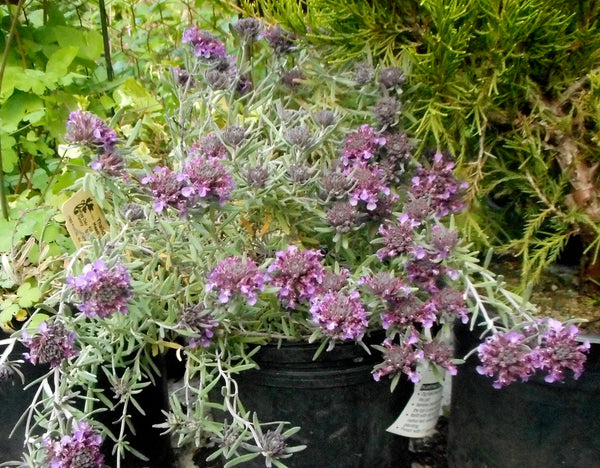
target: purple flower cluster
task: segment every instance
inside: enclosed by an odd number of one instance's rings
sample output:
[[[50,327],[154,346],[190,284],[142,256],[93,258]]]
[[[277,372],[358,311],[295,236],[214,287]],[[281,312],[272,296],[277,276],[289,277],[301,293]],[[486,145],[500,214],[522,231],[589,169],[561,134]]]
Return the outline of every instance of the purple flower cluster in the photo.
[[[274,25],[276,26],[265,28],[259,36],[259,39],[265,39],[269,45],[277,55],[282,55],[291,51],[295,44],[296,36],[286,32],[278,25]]]
[[[410,281],[424,290],[431,294],[439,291],[444,282],[445,276],[453,280],[458,280],[458,272],[442,264],[436,255],[426,251],[419,245],[412,253],[413,257],[404,266],[407,276]]]
[[[457,370],[456,365],[452,362],[453,352],[453,348],[447,344],[439,340],[434,339],[433,341],[423,343],[423,348],[424,358],[438,366],[447,370],[450,375],[457,375]]]
[[[322,298],[314,299],[310,310],[312,315],[313,320],[318,326],[322,334],[334,340],[342,340],[349,339],[360,340],[363,336],[368,324],[365,310],[360,301],[359,293],[355,291],[348,295],[342,292],[327,292]]]
[[[208,199],[215,198],[222,206],[229,199],[234,187],[233,179],[230,172],[223,164],[221,159],[210,156],[199,156],[189,160],[184,166],[183,171],[178,177],[178,180],[184,182],[185,185],[181,191],[182,195],[192,201],[198,198],[204,198]]]
[[[154,168],[153,173],[141,179],[141,183],[149,186],[155,201],[154,204],[154,209],[157,213],[161,213],[168,205],[178,209],[183,215],[186,211],[188,206],[188,198],[184,196],[183,191],[185,184],[178,174],[174,172],[169,168],[165,166],[158,166]]]
[[[379,148],[385,144],[385,138],[375,132],[375,129],[367,124],[362,124],[357,131],[348,135],[345,140],[341,155],[344,166],[352,166],[356,164],[364,164],[373,158]]]
[[[103,173],[107,175],[116,177],[124,175],[125,165],[125,161],[122,155],[114,149],[113,150],[102,153],[95,159],[91,162],[90,167],[95,170]]]
[[[321,286],[321,290],[324,292],[338,292],[342,290],[347,284],[348,276],[350,272],[348,269],[343,268],[339,273],[335,273],[327,271],[323,279]]]
[[[199,30],[195,26],[184,31],[182,38],[182,43],[190,43],[193,48],[193,52],[196,57],[211,59],[227,57],[225,46],[216,36],[209,32],[204,30]]]
[[[191,158],[199,156],[203,156],[208,158],[227,159],[228,153],[226,148],[215,133],[211,133],[201,138],[197,143],[195,143],[190,147],[189,154]]]
[[[206,286],[206,292],[210,291],[216,288],[219,293],[219,299],[221,303],[227,303],[234,294],[238,293],[246,297],[248,305],[252,305],[256,304],[258,293],[264,290],[264,284],[268,277],[265,273],[261,272],[256,264],[250,259],[243,260],[238,257],[228,257],[217,264],[210,274],[209,278],[209,282]]]
[[[118,265],[109,270],[102,260],[97,260],[84,267],[80,276],[76,277],[67,277],[67,282],[77,293],[82,303],[77,308],[88,317],[96,317],[105,318],[116,312],[128,313],[128,303],[132,296],[131,280],[126,266]]]
[[[413,239],[414,231],[419,223],[415,221],[406,214],[402,214],[396,224],[388,223],[381,225],[378,232],[383,237],[384,245],[377,253],[377,257],[381,260],[388,258],[393,258],[410,252],[413,247]]]
[[[32,337],[27,332],[23,331],[23,341],[30,351],[23,356],[33,364],[45,364],[49,363],[52,368],[59,366],[62,361],[77,355],[78,351],[73,348],[73,344],[75,340],[76,336],[74,332],[68,332],[62,323],[58,322],[48,325],[45,321],[39,324],[39,333]]]
[[[390,188],[385,182],[385,178],[383,170],[375,166],[362,166],[358,165],[348,170],[348,174],[354,185],[349,194],[349,202],[352,206],[356,206],[360,203],[366,207],[367,211],[371,212],[385,204],[391,204],[399,198],[396,194],[392,194]]]
[[[478,353],[481,365],[476,367],[477,373],[491,377],[495,377],[493,385],[497,389],[514,382],[519,378],[523,381],[527,381],[531,375],[535,372],[535,356],[532,352],[531,348],[526,344],[526,338],[523,334],[512,331],[507,333],[503,332],[499,332],[487,338],[478,348]]]
[[[441,323],[453,323],[457,317],[465,324],[468,322],[468,310],[462,293],[456,289],[446,286],[433,294],[427,301],[436,316],[437,321]]]
[[[70,112],[66,125],[67,131],[64,138],[69,142],[91,146],[97,149],[102,149],[106,152],[111,153],[117,140],[117,135],[115,131],[107,126],[105,122],[96,115],[85,111],[78,110]]]
[[[172,74],[176,84],[181,87],[186,88],[191,88],[196,86],[196,82],[194,78],[187,70],[183,69],[178,66],[171,67]]]
[[[381,313],[382,327],[387,330],[393,327],[401,330],[413,325],[415,322],[419,322],[419,304],[416,297],[413,295],[407,295],[404,297],[397,297],[388,301],[386,310]]]
[[[417,171],[416,175],[412,178],[412,185],[410,192],[414,198],[420,198],[424,197],[429,198],[431,208],[440,218],[451,213],[456,213],[464,209],[464,204],[462,200],[462,192],[469,185],[465,182],[460,182],[454,177],[453,172],[455,165],[453,161],[446,160],[443,154],[438,152],[434,156],[431,168],[420,167]]]
[[[201,304],[195,304],[184,308],[179,322],[179,326],[191,329],[195,334],[195,336],[189,339],[189,346],[195,348],[199,346],[205,348],[209,347],[213,338],[215,331],[219,324],[213,317],[210,312]]]
[[[476,368],[480,374],[495,378],[493,386],[498,389],[519,379],[526,381],[537,370],[546,371],[545,381],[550,382],[562,381],[564,377],[564,369],[570,369],[576,379],[582,374],[586,358],[585,354],[589,349],[589,343],[581,343],[577,341],[578,329],[574,326],[566,326],[553,319],[547,319],[539,323],[540,332],[534,327],[529,327],[521,333],[511,331],[507,333],[499,332],[487,338],[478,348],[478,353],[481,365]]]
[[[275,286],[280,288],[278,292],[278,297],[281,303],[286,307],[294,309],[299,301],[312,299],[320,292],[322,283],[325,275],[325,271],[321,263],[322,252],[314,250],[308,250],[300,251],[296,246],[291,245],[284,251],[280,251],[276,253],[276,260],[269,266],[268,271],[271,277],[270,283]]]
[[[400,278],[393,277],[389,273],[384,271],[385,272],[379,272],[372,276],[367,276],[360,279],[358,284],[363,284],[369,288],[372,293],[380,299],[386,301],[395,301],[399,299],[407,297],[410,293],[410,289],[406,286]]]
[[[562,381],[564,378],[564,369],[570,369],[573,373],[576,379],[580,377],[583,371],[586,358],[585,353],[587,353],[590,347],[589,342],[580,343],[576,340],[579,332],[577,327],[573,325],[566,326],[559,322],[553,319],[547,319],[547,331],[541,335],[541,344],[538,350],[538,366],[547,372],[545,379],[548,382]]]
[[[458,232],[449,229],[442,225],[438,224],[432,227],[432,244],[436,251],[436,254],[439,259],[447,258],[458,242]]]
[[[104,461],[104,457],[101,452],[100,447],[102,443],[102,438],[88,423],[82,422],[78,422],[75,429],[70,435],[64,436],[59,441],[45,440],[46,452],[50,468],[99,468],[103,466]]]
[[[416,330],[412,330],[409,336],[400,344],[393,343],[390,339],[386,339],[383,344],[386,349],[383,354],[383,362],[375,366],[373,372],[373,376],[374,380],[379,381],[383,377],[388,375],[393,376],[403,373],[407,375],[410,381],[414,383],[418,382],[420,378],[416,370],[417,363],[424,358],[424,352],[414,346],[419,340]]]

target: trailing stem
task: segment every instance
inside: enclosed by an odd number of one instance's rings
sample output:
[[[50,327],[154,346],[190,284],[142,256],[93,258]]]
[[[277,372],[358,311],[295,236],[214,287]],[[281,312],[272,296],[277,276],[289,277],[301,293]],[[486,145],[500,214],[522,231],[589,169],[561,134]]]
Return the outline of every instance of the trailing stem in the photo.
[[[5,46],[0,64],[0,88],[1,90],[5,70],[9,52],[13,37],[15,36],[17,21],[26,0],[19,0],[18,4],[17,4],[15,13],[12,19],[9,33],[6,39]],[[4,177],[4,171],[2,161],[2,152],[1,141],[0,144],[0,208],[2,216],[5,220],[8,220],[8,207]]]

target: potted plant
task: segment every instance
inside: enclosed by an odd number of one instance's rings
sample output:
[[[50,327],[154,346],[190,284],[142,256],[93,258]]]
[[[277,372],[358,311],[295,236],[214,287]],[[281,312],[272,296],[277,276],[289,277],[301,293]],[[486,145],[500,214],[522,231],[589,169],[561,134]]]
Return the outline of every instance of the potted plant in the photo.
[[[253,19],[242,19],[232,25],[229,47],[212,33],[193,26],[184,32],[181,62],[164,75],[163,91],[171,142],[167,153],[144,155],[136,144],[138,125],[123,143],[114,130],[92,113],[74,110],[67,123],[66,140],[89,151],[92,170],[74,185],[78,198],[64,209],[73,237],[81,237],[81,247],[66,261],[64,274],[42,306],[53,314],[36,330],[29,327],[11,337],[26,344],[28,361],[49,367],[24,418],[27,434],[24,459],[27,466],[135,466],[128,453],[147,460],[148,454],[131,442],[131,433],[142,429],[133,416],[147,413],[156,403],[140,404],[142,390],[155,386],[175,364],[182,366],[181,378],[172,385],[162,421],[153,425],[170,435],[176,446],[206,447],[208,463],[256,463],[282,467],[292,455],[302,462],[304,444],[297,440],[298,428],[267,420],[243,399],[252,385],[245,377],[270,360],[260,353],[271,343],[287,352],[294,346],[314,345],[308,362],[361,365],[359,387],[364,384],[364,362],[369,380],[389,380],[393,393],[381,382],[385,393],[352,401],[353,406],[398,397],[407,384],[419,382],[426,367],[440,377],[457,371],[450,344],[453,324],[483,321],[494,336],[505,336],[513,326],[542,336],[553,323],[531,319],[528,304],[502,286],[460,239],[451,216],[462,209],[461,194],[466,185],[454,176],[451,155],[436,151],[413,155],[414,144],[402,128],[401,98],[405,75],[400,69],[366,62],[336,70],[321,62],[320,54],[277,26],[266,26]],[[551,365],[579,369],[585,350],[576,348],[581,357],[576,363],[557,361]],[[356,452],[356,466],[383,466]],[[155,455],[144,465],[167,466],[168,456],[157,464]],[[388,427],[395,414],[390,422],[369,421],[369,426]]]

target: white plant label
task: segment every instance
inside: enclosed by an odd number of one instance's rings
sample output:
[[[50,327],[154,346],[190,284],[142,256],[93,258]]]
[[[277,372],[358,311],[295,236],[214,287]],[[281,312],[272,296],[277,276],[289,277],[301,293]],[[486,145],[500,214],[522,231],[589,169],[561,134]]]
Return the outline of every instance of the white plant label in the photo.
[[[387,430],[387,431],[401,436],[415,438],[427,437],[433,433],[439,417],[443,394],[444,386],[438,380],[430,369],[426,367],[417,370],[421,380],[415,384],[415,388],[413,394],[402,412],[398,418]]]

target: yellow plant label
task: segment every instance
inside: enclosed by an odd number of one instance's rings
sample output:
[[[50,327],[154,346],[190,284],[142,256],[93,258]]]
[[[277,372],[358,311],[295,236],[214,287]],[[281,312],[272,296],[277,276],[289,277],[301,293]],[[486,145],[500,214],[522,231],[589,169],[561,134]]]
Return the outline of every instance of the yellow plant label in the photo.
[[[62,212],[65,219],[67,229],[76,247],[79,248],[92,236],[100,237],[109,230],[109,226],[103,213],[93,196],[88,192],[80,190],[65,202],[62,207]]]

